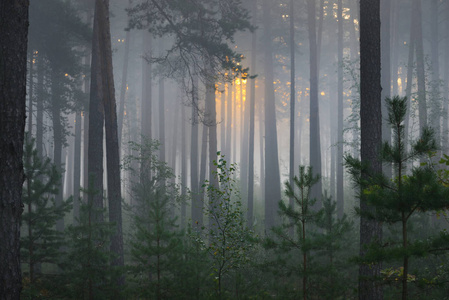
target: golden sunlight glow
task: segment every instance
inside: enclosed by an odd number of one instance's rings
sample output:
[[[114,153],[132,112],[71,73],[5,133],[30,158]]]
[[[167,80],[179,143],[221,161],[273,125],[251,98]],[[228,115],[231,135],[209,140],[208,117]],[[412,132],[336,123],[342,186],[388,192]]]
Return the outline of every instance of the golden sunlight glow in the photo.
[[[68,73],[65,73],[65,77],[68,77]]]
[[[324,91],[322,93],[321,91],[321,96],[325,96],[326,95]]]

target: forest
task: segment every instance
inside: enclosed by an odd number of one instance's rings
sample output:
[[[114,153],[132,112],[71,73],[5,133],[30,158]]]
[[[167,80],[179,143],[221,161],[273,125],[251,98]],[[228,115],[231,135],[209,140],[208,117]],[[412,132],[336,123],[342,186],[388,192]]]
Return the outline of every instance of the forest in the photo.
[[[449,299],[449,0],[15,0],[0,0],[0,240],[0,300],[23,299],[347,299],[373,300],[392,299]]]

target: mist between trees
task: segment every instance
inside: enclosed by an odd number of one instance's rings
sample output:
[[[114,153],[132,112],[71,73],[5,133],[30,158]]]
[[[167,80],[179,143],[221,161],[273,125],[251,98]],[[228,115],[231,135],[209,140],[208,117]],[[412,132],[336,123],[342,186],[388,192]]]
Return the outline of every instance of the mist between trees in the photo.
[[[449,95],[449,0],[128,0],[40,0],[24,5],[20,20],[13,20],[10,7],[2,3],[0,18],[6,20],[0,31],[7,43],[1,46],[0,81],[2,119],[0,153],[2,228],[0,235],[0,299],[379,299],[445,299],[449,293],[448,235],[449,181],[448,107]],[[10,32],[20,21],[24,32]],[[26,114],[25,131],[19,117]]]

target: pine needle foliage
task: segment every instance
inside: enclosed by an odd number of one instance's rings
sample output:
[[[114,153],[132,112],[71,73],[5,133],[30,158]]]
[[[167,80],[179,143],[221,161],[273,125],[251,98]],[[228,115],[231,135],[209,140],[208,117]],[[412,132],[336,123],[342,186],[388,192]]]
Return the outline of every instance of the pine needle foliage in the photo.
[[[24,288],[22,291],[22,297],[35,297],[45,292],[45,281],[48,285],[49,278],[39,270],[43,264],[52,264],[56,267],[62,260],[61,249],[64,243],[64,235],[55,229],[56,222],[69,212],[72,206],[70,198],[58,206],[55,202],[55,197],[58,193],[58,187],[61,176],[54,164],[52,164],[49,158],[41,158],[34,146],[34,140],[26,139],[24,150],[24,170],[26,178],[23,188],[22,199],[24,206],[24,211],[21,221],[21,229],[23,233],[21,239],[21,261],[27,266],[23,268],[24,274]]]
[[[345,163],[356,185],[361,188],[361,196],[375,209],[363,214],[368,218],[389,224],[399,224],[401,228],[401,235],[400,242],[391,241],[383,245],[373,243],[369,248],[365,257],[361,263],[367,264],[378,261],[402,261],[401,273],[396,277],[402,284],[402,299],[408,299],[408,284],[413,276],[409,272],[409,259],[414,256],[419,257],[427,255],[432,249],[432,236],[424,240],[411,241],[409,236],[410,218],[415,215],[449,208],[449,189],[440,182],[436,173],[428,163],[422,163],[411,168],[410,172],[406,173],[406,166],[412,166],[415,161],[437,150],[432,128],[424,128],[419,138],[410,144],[410,150],[406,148],[404,122],[407,110],[407,99],[396,96],[391,99],[386,99],[386,105],[388,109],[388,122],[392,130],[392,143],[384,142],[381,149],[381,158],[384,163],[392,165],[395,176],[392,180],[383,174],[373,174],[368,164],[349,155],[345,157]]]

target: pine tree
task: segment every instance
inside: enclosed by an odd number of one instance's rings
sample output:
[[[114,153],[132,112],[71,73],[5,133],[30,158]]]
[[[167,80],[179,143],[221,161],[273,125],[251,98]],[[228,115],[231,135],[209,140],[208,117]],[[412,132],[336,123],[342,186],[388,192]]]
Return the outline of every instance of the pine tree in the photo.
[[[346,164],[356,184],[362,188],[362,194],[367,203],[377,209],[370,211],[359,211],[365,218],[389,224],[401,224],[401,244],[391,240],[390,247],[384,247],[374,243],[368,246],[366,255],[361,262],[364,264],[390,259],[402,260],[402,272],[401,276],[402,290],[402,299],[408,299],[409,258],[413,256],[422,256],[431,249],[431,240],[429,236],[427,242],[419,241],[411,241],[409,237],[409,220],[414,215],[429,211],[441,210],[449,206],[449,189],[440,183],[436,172],[428,165],[424,163],[413,168],[409,174],[405,174],[406,163],[410,164],[437,148],[432,129],[423,128],[420,136],[415,142],[411,143],[411,150],[407,150],[405,143],[404,121],[407,110],[407,98],[394,97],[393,99],[385,99],[388,112],[388,122],[393,132],[393,143],[385,142],[382,146],[380,153],[382,161],[393,165],[393,169],[395,176],[394,180],[383,174],[373,174],[370,170],[368,165],[350,156],[345,157]]]
[[[55,229],[56,222],[71,210],[71,199],[63,201],[61,205],[57,205],[55,199],[58,193],[59,183],[61,176],[55,164],[52,164],[49,158],[41,159],[34,145],[33,139],[24,146],[24,169],[26,180],[23,190],[22,196],[22,200],[25,206],[25,211],[22,217],[22,222],[21,226],[24,233],[21,238],[21,260],[28,266],[24,271],[25,275],[24,282],[26,283],[22,292],[22,297],[31,296],[37,296],[44,287],[43,282],[45,275],[41,274],[37,275],[37,266],[43,263],[60,264],[62,257],[60,250],[64,243],[64,235]]]

